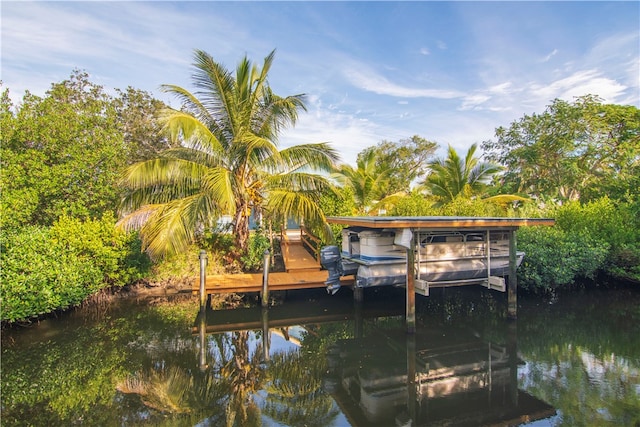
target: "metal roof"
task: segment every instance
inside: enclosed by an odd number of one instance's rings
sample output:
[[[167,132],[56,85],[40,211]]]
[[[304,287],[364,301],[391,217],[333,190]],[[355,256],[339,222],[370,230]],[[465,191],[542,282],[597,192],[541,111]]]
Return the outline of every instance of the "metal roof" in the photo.
[[[385,228],[436,229],[456,229],[460,228],[473,229],[485,229],[492,228],[515,229],[522,226],[551,226],[555,224],[555,220],[551,218],[516,218],[494,217],[466,217],[444,216],[379,216],[357,217],[328,217],[327,221],[332,224],[338,224],[380,229]]]

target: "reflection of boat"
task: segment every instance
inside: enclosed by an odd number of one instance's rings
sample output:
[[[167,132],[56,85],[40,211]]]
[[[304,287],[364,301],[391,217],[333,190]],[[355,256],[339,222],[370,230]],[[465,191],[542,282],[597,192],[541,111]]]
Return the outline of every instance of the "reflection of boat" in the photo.
[[[329,352],[328,360],[334,387],[330,390],[353,425],[386,426],[411,421],[411,425],[483,425],[490,424],[511,425],[555,415],[555,410],[545,403],[517,389],[517,368],[519,361],[515,353],[515,345],[503,346],[485,342],[463,330],[446,330],[435,328],[412,337],[403,333],[395,334],[379,331],[371,337],[338,341]],[[378,345],[370,346],[373,339]]]
[[[323,249],[323,264],[329,271],[330,275],[327,283],[329,290],[336,290],[336,279],[343,275],[355,274],[357,287],[400,285],[406,284],[407,268],[407,254],[408,240],[413,239],[416,276],[416,291],[428,296],[428,288],[458,284],[483,284],[493,289],[505,291],[505,282],[503,278],[509,274],[509,243],[510,232],[505,230],[417,231],[408,236],[408,230],[384,229],[370,229],[356,227],[344,229],[342,233],[342,247],[339,256],[337,247],[328,247]],[[516,252],[516,267],[521,264],[524,252]],[[342,258],[341,265],[332,264],[338,257]]]

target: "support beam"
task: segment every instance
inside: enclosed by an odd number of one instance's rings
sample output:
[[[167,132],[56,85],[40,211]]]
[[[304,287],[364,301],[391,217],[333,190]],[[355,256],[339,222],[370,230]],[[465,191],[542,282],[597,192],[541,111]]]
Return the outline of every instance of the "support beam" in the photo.
[[[414,237],[412,236],[409,246],[407,249],[407,258],[406,293],[406,315],[407,333],[412,334],[416,332],[415,298],[415,266]]]
[[[507,290],[508,294],[508,309],[507,318],[514,320],[517,318],[517,257],[516,250],[517,252],[516,230],[509,230],[509,269],[508,286]]]
[[[364,294],[364,289],[360,287],[359,287],[354,284],[353,288],[354,296],[354,301],[357,303],[362,303],[364,298],[363,292]]]

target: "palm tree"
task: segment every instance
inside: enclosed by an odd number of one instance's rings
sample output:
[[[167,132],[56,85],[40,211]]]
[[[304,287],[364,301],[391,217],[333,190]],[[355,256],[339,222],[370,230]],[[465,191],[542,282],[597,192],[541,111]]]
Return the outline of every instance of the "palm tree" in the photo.
[[[342,164],[332,176],[338,184],[352,189],[356,204],[357,214],[367,214],[390,203],[397,195],[386,195],[388,187],[390,170],[386,169],[381,169],[376,165],[377,155],[374,150],[367,150],[358,156],[357,164],[357,168],[354,168],[350,165]]]
[[[473,144],[469,149],[464,159],[460,158],[458,154],[453,147],[449,146],[447,158],[438,158],[430,162],[428,166],[431,171],[421,185],[440,200],[439,205],[449,203],[459,196],[465,196],[470,197],[481,193],[490,179],[501,170],[500,166],[489,162],[483,162],[475,156],[477,144]]]
[[[255,66],[245,56],[237,66],[235,76],[204,51],[196,50],[193,80],[197,90],[194,94],[176,85],[163,85],[163,90],[176,96],[181,102],[182,109],[166,109],[160,117],[165,129],[173,140],[180,140],[180,147],[166,151],[160,157],[132,165],[123,175],[122,182],[128,193],[122,205],[126,215],[120,223],[130,227],[140,227],[144,245],[152,256],[181,251],[205,228],[213,226],[222,215],[231,215],[236,246],[241,254],[246,251],[249,234],[249,217],[252,210],[260,215],[264,210],[324,225],[324,216],[317,203],[320,193],[329,189],[328,180],[318,172],[331,170],[338,159],[337,153],[325,143],[305,144],[279,150],[277,145],[279,133],[285,128],[295,124],[299,109],[305,110],[304,95],[281,97],[274,94],[268,84],[267,77],[275,55],[274,50],[265,58],[262,68]]]

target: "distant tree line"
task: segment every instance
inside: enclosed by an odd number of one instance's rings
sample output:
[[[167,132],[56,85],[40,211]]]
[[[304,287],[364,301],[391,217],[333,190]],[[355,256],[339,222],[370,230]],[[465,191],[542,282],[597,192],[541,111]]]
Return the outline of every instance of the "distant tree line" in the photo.
[[[173,84],[161,88],[179,99],[177,110],[132,87],[110,94],[76,69],[66,81],[54,83],[42,98],[26,92],[20,103],[13,105],[6,88],[0,98],[1,145],[0,150],[0,225],[2,321],[14,322],[72,306],[104,288],[121,286],[149,277],[151,267],[174,254],[192,253],[194,245],[220,254],[225,266],[246,270],[260,266],[260,253],[270,245],[266,230],[277,230],[291,217],[303,222],[329,243],[340,234],[325,223],[326,215],[403,215],[548,216],[557,218],[557,227],[521,229],[518,243],[528,254],[519,273],[523,287],[546,292],[600,274],[640,283],[640,109],[630,106],[606,104],[592,95],[570,101],[553,100],[543,113],[528,115],[496,130],[495,138],[475,145],[462,155],[449,146],[444,157],[436,157],[438,144],[417,135],[398,141],[383,141],[360,152],[356,165],[340,164],[337,152],[324,142],[279,149],[278,137],[305,109],[304,94],[282,97],[274,94],[266,81],[275,53],[269,54],[260,67],[243,57],[234,74],[203,51],[194,52],[194,93]],[[233,234],[220,233],[220,218],[232,217]],[[249,234],[249,215],[256,217],[261,230]]]

